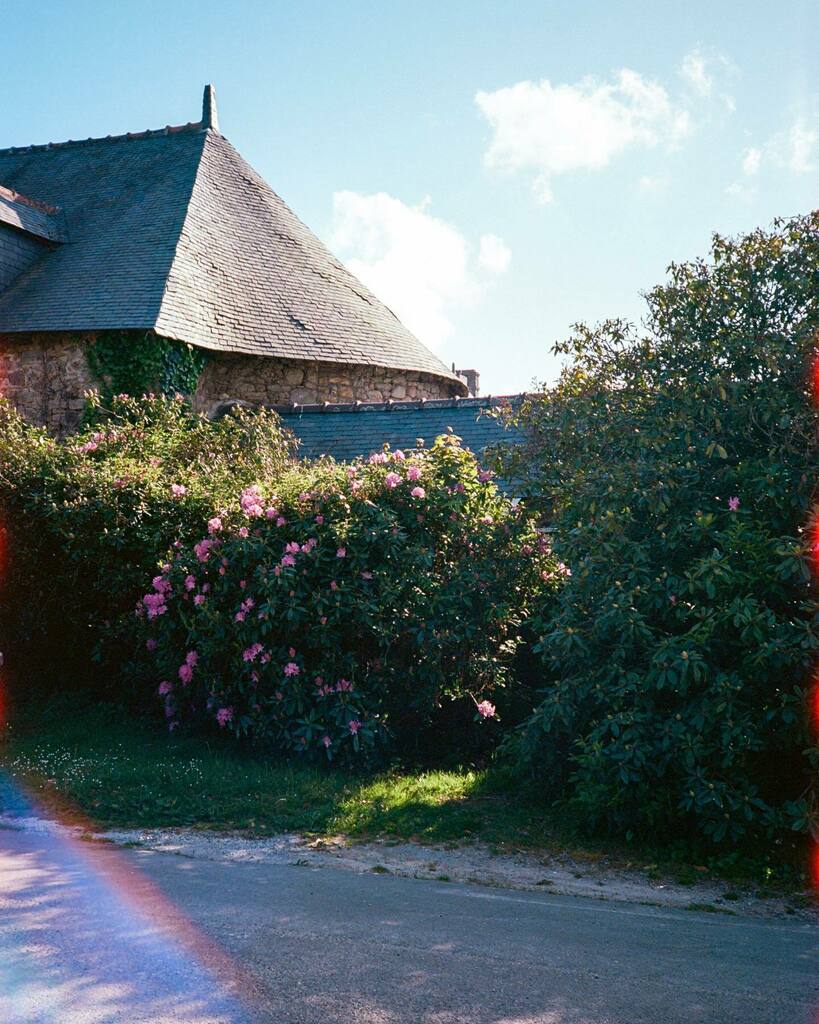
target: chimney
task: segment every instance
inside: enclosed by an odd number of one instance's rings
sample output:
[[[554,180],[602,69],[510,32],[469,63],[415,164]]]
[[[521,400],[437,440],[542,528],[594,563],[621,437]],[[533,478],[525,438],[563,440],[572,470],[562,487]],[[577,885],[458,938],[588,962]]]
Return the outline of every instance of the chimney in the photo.
[[[207,84],[204,89],[201,125],[203,129],[211,129],[218,132],[219,128],[215,89],[212,84]]]
[[[454,372],[466,383],[470,397],[479,397],[479,385],[480,373],[475,369],[455,369]]]

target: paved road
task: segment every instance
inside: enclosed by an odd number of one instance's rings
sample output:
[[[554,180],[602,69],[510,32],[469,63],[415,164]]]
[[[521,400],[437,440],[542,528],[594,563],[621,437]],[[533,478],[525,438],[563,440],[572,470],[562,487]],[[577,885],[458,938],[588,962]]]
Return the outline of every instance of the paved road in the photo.
[[[506,891],[286,865],[221,863],[73,841],[52,832],[0,828],[0,1020],[5,1024],[378,1024],[685,1024],[819,1024],[819,926],[803,922],[744,918]]]

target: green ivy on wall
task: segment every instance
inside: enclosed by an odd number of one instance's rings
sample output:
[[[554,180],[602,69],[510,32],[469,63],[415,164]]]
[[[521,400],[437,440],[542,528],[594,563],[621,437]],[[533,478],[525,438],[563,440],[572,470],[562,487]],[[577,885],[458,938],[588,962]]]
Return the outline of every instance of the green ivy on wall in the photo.
[[[139,332],[120,330],[101,332],[88,348],[87,356],[90,369],[100,383],[103,397],[126,393],[132,395],[151,393],[192,395],[196,388],[209,354],[184,342],[158,336],[151,332]]]

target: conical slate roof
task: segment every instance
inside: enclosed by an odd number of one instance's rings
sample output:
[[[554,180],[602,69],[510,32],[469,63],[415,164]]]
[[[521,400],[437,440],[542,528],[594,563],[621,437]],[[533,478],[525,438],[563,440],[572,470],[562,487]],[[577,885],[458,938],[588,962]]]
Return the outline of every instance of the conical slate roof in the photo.
[[[0,150],[0,185],[61,210],[64,242],[56,244],[0,294],[0,333],[141,328],[217,351],[415,370],[455,379],[447,367],[402,325],[396,316],[337,260],[216,129],[214,98],[206,91],[206,114],[202,122],[135,135]]]

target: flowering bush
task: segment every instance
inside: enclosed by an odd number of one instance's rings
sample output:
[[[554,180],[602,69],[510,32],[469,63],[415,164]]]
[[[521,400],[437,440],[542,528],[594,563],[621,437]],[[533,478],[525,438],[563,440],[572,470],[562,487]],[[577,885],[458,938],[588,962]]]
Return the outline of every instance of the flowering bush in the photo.
[[[115,641],[110,651],[115,669],[122,661],[122,650],[116,627],[121,617],[132,609],[146,575],[158,564],[174,539],[192,539],[200,533],[212,509],[245,483],[283,471],[293,449],[292,440],[272,414],[234,415],[212,423],[197,415],[180,399],[117,397],[104,408],[94,396],[89,403],[89,428],[60,442],[27,423],[7,404],[0,401],[0,521],[6,529],[9,570],[0,582],[0,624],[4,640],[2,648],[17,677],[26,674],[38,688],[51,684],[78,686],[89,682],[90,655],[107,631]],[[107,674],[118,681],[118,671]]]
[[[389,737],[405,741],[454,701],[471,705],[473,721],[485,723],[497,716],[488,696],[506,683],[529,601],[548,575],[551,563],[530,522],[498,493],[490,477],[453,436],[443,436],[430,449],[408,454],[385,451],[347,466],[323,461],[244,488],[215,512],[194,542],[179,540],[137,605],[135,621],[148,676],[172,730],[188,723],[209,723],[212,728],[267,741],[281,749],[326,758],[355,758]]]
[[[525,402],[519,417],[530,441],[507,471],[521,479],[555,526],[554,549],[572,573],[536,622],[538,652],[552,680],[513,750],[522,763],[538,771],[544,791],[573,805],[586,825],[623,833],[703,835],[716,842],[805,831],[811,812],[811,765],[805,703],[810,667],[819,643],[816,591],[811,583],[808,530],[819,471],[810,379],[819,328],[819,214],[736,240],[714,239],[713,260],[671,267],[669,282],[649,294],[648,334],[639,338],[619,321],[584,329],[558,350],[574,357],[557,386]]]

